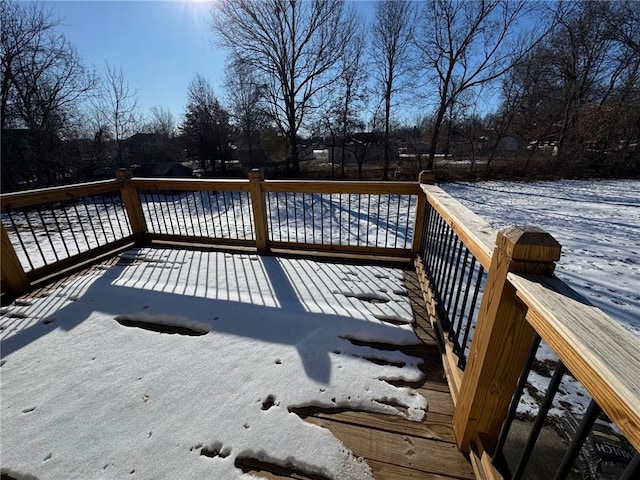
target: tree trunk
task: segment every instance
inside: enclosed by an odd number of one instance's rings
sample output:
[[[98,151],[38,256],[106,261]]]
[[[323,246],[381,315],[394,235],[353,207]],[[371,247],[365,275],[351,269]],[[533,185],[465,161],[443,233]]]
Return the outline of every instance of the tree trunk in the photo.
[[[436,119],[433,130],[430,148],[428,161],[427,166],[427,170],[433,170],[437,145],[438,140],[443,119],[446,112],[447,106],[445,102],[442,102],[439,109],[437,114]]]
[[[385,101],[385,128],[384,149],[384,153],[383,174],[382,179],[387,181],[388,177],[388,172],[390,164],[390,97],[391,93],[389,87]]]

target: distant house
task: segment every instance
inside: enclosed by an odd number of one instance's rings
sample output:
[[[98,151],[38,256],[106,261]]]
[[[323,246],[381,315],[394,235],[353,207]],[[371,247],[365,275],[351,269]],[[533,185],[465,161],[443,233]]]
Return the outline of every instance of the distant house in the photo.
[[[381,133],[375,132],[359,132],[350,135],[346,140],[344,155],[346,165],[356,165],[359,163],[364,163],[369,164],[382,162],[384,158],[384,139]],[[324,149],[328,150],[328,161],[336,164],[341,162],[342,158],[341,137],[328,137],[324,139]]]
[[[194,176],[194,169],[178,162],[156,162],[158,163],[141,164],[134,169],[134,176],[157,178],[157,177],[182,178],[190,178]]]
[[[500,138],[498,142],[498,150],[504,152],[514,152],[518,151],[521,147],[521,141],[516,138],[512,136],[505,136]]]

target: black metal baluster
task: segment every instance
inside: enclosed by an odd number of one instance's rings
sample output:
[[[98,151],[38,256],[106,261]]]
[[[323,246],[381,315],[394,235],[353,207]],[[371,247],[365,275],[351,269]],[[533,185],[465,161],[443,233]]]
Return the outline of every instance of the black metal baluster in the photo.
[[[167,211],[167,216],[169,219],[169,224],[171,227],[171,231],[172,235],[175,235],[176,227],[179,235],[181,234],[180,225],[181,223],[178,218],[178,212],[175,199],[176,192],[172,190],[170,200],[165,196]],[[171,215],[170,210],[173,209],[173,213]]]
[[[112,195],[108,198],[110,198],[110,202],[113,209],[114,215],[116,219],[119,228],[120,234],[120,239],[124,238],[125,235],[122,227],[121,220],[121,214],[120,216],[118,210],[118,206],[116,203],[115,199],[115,195]],[[118,198],[120,198],[119,196],[118,194]]]
[[[278,225],[279,240],[282,241],[282,220],[280,212],[279,197],[279,192],[275,192],[276,208],[277,215]],[[271,235],[273,236],[275,240],[275,234]]]
[[[514,394],[511,399],[507,414],[499,435],[493,458],[494,465],[502,459],[502,455],[503,449],[510,431],[511,426],[516,415],[518,406],[526,385],[528,377],[536,357],[537,351],[541,342],[541,338],[538,333],[534,333],[533,340],[529,350],[526,362],[518,380]]]
[[[463,321],[465,314],[466,307],[470,294],[471,284],[473,276],[473,271],[475,267],[476,261],[475,257],[470,254],[469,250],[465,248],[465,258],[463,264],[462,274],[460,278],[459,289],[459,294],[462,290],[465,275],[467,275],[467,279],[464,291],[464,295],[462,295],[462,305],[458,311],[457,307],[459,299],[456,297],[456,310],[459,320],[455,332],[453,352],[460,356],[461,349],[460,336],[462,331]],[[469,257],[471,257],[471,263],[467,268],[467,262]]]
[[[409,228],[415,226],[415,222],[411,223],[411,212],[413,206],[414,216],[418,215],[417,214],[417,203],[418,197],[415,195],[409,195],[407,203],[407,214],[405,224],[404,247],[402,248],[407,248],[407,244],[410,238],[413,243],[413,239],[417,232],[413,231],[411,235],[409,235]],[[423,223],[423,232],[425,226]],[[426,212],[423,213],[426,215]],[[421,238],[424,239],[424,236]]]
[[[439,217],[439,222],[440,226],[437,238],[438,245],[436,257],[433,264],[433,281],[438,301],[440,301],[440,296],[441,292],[438,280],[440,276],[441,268],[443,262],[445,247],[449,232],[447,224],[442,217]]]
[[[238,201],[240,208],[240,216],[242,228],[243,238],[245,240],[247,239],[246,232],[245,218],[243,205],[242,201],[242,197],[244,193],[245,192],[237,192],[238,194]]]
[[[212,236],[209,230],[209,222],[206,216],[207,210],[205,203],[204,198],[202,191],[199,191],[201,201],[201,205],[205,230],[207,237],[208,237],[216,238],[215,223],[213,212],[213,206],[211,200],[211,192],[207,191],[208,205],[209,214],[211,218],[211,225],[213,232],[213,237]],[[220,237],[224,237],[221,218],[219,198],[220,194],[215,192],[213,195],[216,201],[216,211],[220,225],[220,230],[221,232]],[[223,200],[224,202],[224,195]]]
[[[320,193],[320,223],[321,221],[320,228],[320,243],[324,245],[324,210],[323,212],[324,206],[323,195],[324,194]]]
[[[76,247],[77,253],[80,253],[80,248],[77,239],[75,229],[74,231],[73,226],[68,214],[67,208],[63,206],[61,209],[64,214],[67,224],[72,235],[73,240]]]
[[[378,242],[380,227],[380,204],[381,196],[377,194],[377,204],[376,221],[377,229],[376,227],[375,246],[377,247],[379,246]]]
[[[386,195],[387,200],[386,222],[384,248],[388,246],[388,237],[390,225],[390,210],[391,196],[390,194]]]
[[[234,201],[233,191],[229,192],[231,199],[230,197],[232,215],[235,228],[236,236],[235,238],[237,239],[239,238],[238,223],[237,218]]]
[[[311,193],[311,213],[312,233],[312,243],[315,243],[316,230],[315,229],[315,216],[314,193]]]
[[[307,237],[306,216],[306,207],[305,194],[306,193],[302,192],[302,197],[303,217],[303,223],[304,239],[304,243],[307,243]]]
[[[459,258],[462,250],[461,245],[462,243],[457,235],[453,232],[453,244],[448,257],[448,267],[446,276],[444,282],[444,291],[446,294],[443,299],[442,309],[445,315],[447,326],[454,319],[450,313],[449,306],[451,304],[453,297],[453,284],[451,284],[452,277],[457,274],[457,269],[458,265],[454,258]],[[445,307],[445,301],[447,304]]]
[[[361,207],[361,200],[362,194],[358,194],[358,214],[356,215],[357,221],[357,244],[359,245],[361,244],[360,233],[360,227],[361,221],[360,217]]]
[[[186,196],[186,192],[180,192],[179,195],[179,202],[180,210],[182,217],[181,221],[178,222],[180,235],[181,233],[182,235],[181,225],[184,224],[185,234],[183,235],[188,236],[189,236],[189,232],[187,226],[187,219],[185,215],[184,207],[183,202],[183,194],[185,199],[187,198]]]
[[[634,480],[640,478],[640,453],[636,453],[636,454],[627,466],[619,480]]]
[[[473,325],[473,321],[475,318],[475,309],[482,284],[484,269],[482,265],[480,265],[478,272],[472,300],[468,314],[468,318],[463,341],[460,346],[462,354],[459,357],[459,367],[464,370],[466,363],[466,353],[467,345]]]
[[[197,200],[195,194],[195,192],[190,192],[193,202],[193,204],[199,229],[199,236],[201,237],[203,236],[202,231],[200,217],[198,210],[197,204]],[[195,227],[193,223],[193,217],[190,213],[191,222],[194,229],[194,235],[195,233]],[[188,204],[187,204],[190,210],[189,202]]]
[[[338,234],[339,232],[338,239],[338,244],[342,246],[343,227],[342,218],[343,206],[343,202],[342,193],[339,193],[339,206],[340,206],[338,214],[339,214],[338,221]]]
[[[56,227],[60,236],[60,240],[63,245],[64,248],[68,258],[69,257],[72,256],[71,255],[68,248],[66,243],[67,243],[62,230],[57,219],[57,216],[54,211],[52,206],[50,206],[50,211]],[[61,208],[64,210],[64,207]]]
[[[87,246],[87,250],[90,249],[90,244],[89,246],[88,238],[86,234],[86,230],[82,227],[82,223],[78,209],[75,201],[74,200],[72,204],[76,215],[76,219],[85,240],[86,246]]]
[[[59,261],[59,257],[56,251],[56,249],[51,238],[51,235],[48,229],[39,206],[38,207],[36,211],[40,220],[43,229],[50,244],[54,255],[56,259],[56,261]],[[45,264],[49,264],[48,263],[45,257]]]
[[[25,246],[23,241],[22,236],[16,224],[12,214],[13,212],[9,210],[7,213],[9,217],[10,222],[15,233],[27,259],[27,261],[32,271],[34,268],[33,264],[31,260],[30,255]],[[37,239],[36,240],[36,244],[38,244]],[[26,217],[25,213],[22,214]]]
[[[564,480],[568,475],[577,457],[601,410],[594,400],[592,400],[576,431],[569,447],[555,475],[553,480]]]
[[[115,229],[113,225],[106,201],[104,197],[105,196],[101,196],[102,204],[109,225],[110,230],[114,240],[116,239],[116,234]]]
[[[156,231],[153,233],[161,233],[160,221],[156,207],[156,203],[150,190],[145,190],[144,192],[145,200],[148,210],[153,209],[153,214],[155,217],[155,224],[151,215],[151,211],[149,216],[152,221],[152,228]]]
[[[209,212],[211,219],[211,225],[213,234],[213,238],[223,238],[225,235],[222,220],[222,216],[220,204],[220,198],[221,192],[213,191],[215,192],[208,191],[207,196],[209,204]],[[208,227],[209,223],[206,217],[206,211],[203,211],[203,214],[205,222],[205,229],[207,233],[207,236],[211,236]],[[223,206],[226,214],[226,200],[223,192],[222,191]],[[215,200],[216,214],[214,217],[213,204],[211,199],[212,195]],[[216,231],[216,217],[218,222],[218,226],[220,230],[220,235],[218,237]],[[227,235],[231,234],[227,220]]]
[[[456,237],[456,242],[457,254],[454,262],[453,277],[447,280],[447,288],[449,292],[446,310],[448,317],[450,317],[450,321],[451,327],[449,331],[449,338],[452,338],[455,325],[456,310],[451,310],[454,297],[454,287],[456,284],[458,276],[460,272],[460,264],[462,253],[465,249],[464,245],[458,237]],[[455,292],[455,297],[459,298],[459,291]],[[449,280],[451,281],[449,285]]]
[[[449,226],[448,231],[447,241],[441,267],[439,283],[440,299],[438,306],[440,313],[441,323],[445,329],[449,329],[449,318],[445,309],[445,304],[450,293],[447,289],[447,280],[453,267],[452,256],[453,254],[452,243],[455,247],[457,237],[451,228]]]
[[[104,240],[104,244],[108,244],[108,227],[105,227],[105,223],[104,220],[103,215],[100,211],[101,202],[98,201],[95,195],[90,197],[91,201],[95,213],[95,217],[97,218],[100,225],[100,230],[102,231]]]
[[[562,362],[559,362],[557,367],[551,380],[544,398],[541,404],[530,434],[515,471],[513,475],[513,480],[519,480],[523,478],[523,475],[538,437],[542,429],[549,410],[552,405],[553,399],[556,394],[565,372],[566,368]]]
[[[162,221],[164,225],[164,232],[162,233],[169,234],[169,231],[168,226],[166,222],[166,216],[164,213],[163,203],[160,197],[159,189],[158,191],[157,188],[155,192],[157,200],[157,204],[160,210],[160,218],[162,218]]]
[[[45,265],[47,264],[47,261],[39,242],[36,234],[28,214],[25,211],[25,219],[36,244],[38,250],[39,250],[42,260]]]
[[[85,209],[85,211],[87,215],[96,244],[96,246],[100,245],[100,243],[98,239],[96,229],[93,220],[92,215],[90,214],[86,200],[86,197],[82,197],[82,203]],[[89,249],[91,248],[90,246]]]

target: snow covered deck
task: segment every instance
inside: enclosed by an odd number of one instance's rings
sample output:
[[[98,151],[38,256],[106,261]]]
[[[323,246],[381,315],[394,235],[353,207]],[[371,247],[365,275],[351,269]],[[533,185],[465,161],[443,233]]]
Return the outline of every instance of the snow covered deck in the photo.
[[[562,248],[555,238],[537,226],[495,228],[436,185],[430,172],[423,172],[418,182],[329,182],[264,180],[260,171],[251,171],[247,180],[179,180],[131,178],[130,172],[118,171],[119,179],[1,195],[0,261],[3,306],[17,295],[29,294],[1,310],[2,476],[8,478],[49,478],[144,477],[233,478],[252,471],[276,478],[472,478],[528,478],[528,471],[549,478],[532,459],[538,451],[560,479],[569,472],[589,436],[575,434],[556,462],[538,441],[547,417],[571,410],[583,416],[579,431],[590,432],[600,412],[629,440],[625,479],[640,476],[640,350],[637,337],[553,275]],[[510,452],[521,406],[537,417],[522,450]],[[44,290],[34,290],[50,278],[111,257],[110,261]],[[513,452],[515,463],[503,460]]]
[[[108,261],[20,298],[2,311],[2,472],[10,478],[70,478],[182,478],[242,478],[246,472],[269,478],[475,478],[470,462],[458,451],[452,428],[453,405],[415,272],[386,266],[329,263],[304,259],[186,250],[142,248],[129,250]]]

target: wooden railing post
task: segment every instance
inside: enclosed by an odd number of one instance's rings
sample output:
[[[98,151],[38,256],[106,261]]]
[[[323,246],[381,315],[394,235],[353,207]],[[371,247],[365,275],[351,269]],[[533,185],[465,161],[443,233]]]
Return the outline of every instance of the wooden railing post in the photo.
[[[250,189],[254,219],[256,247],[259,254],[266,254],[269,252],[268,239],[268,235],[267,212],[265,200],[265,194],[262,187],[262,183],[265,179],[262,170],[258,169],[252,169],[249,173]]]
[[[0,224],[0,260],[1,280],[5,289],[16,295],[20,294],[28,290],[30,286],[30,282],[18,258],[4,225]]]
[[[422,242],[422,238],[425,219],[426,205],[427,204],[426,193],[420,192],[418,196],[415,214],[413,233],[412,247],[411,252],[412,258],[418,254]],[[435,182],[435,175],[432,171],[422,170],[419,175],[419,184],[429,184],[433,185]]]
[[[137,190],[130,184],[129,180],[133,177],[133,173],[131,169],[121,168],[116,171],[116,175],[118,179],[122,180],[122,185],[120,190],[122,199],[131,227],[133,236],[136,242],[140,243],[144,241],[147,232],[147,228],[143,210]]]
[[[493,452],[502,423],[506,417],[508,406],[526,359],[535,332],[525,319],[526,310],[517,298],[515,289],[507,280],[508,272],[533,273],[543,275],[551,275],[560,256],[561,246],[551,235],[536,227],[510,227],[498,233],[474,335],[453,418],[453,426],[459,449],[464,452],[470,451],[470,443],[482,436],[483,447],[489,452]]]

